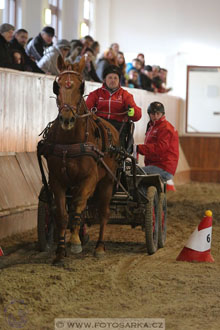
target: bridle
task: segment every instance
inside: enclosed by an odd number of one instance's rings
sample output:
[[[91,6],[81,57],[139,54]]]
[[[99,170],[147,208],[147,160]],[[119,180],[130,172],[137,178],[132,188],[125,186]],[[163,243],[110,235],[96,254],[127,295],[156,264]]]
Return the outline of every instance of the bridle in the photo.
[[[59,82],[60,78],[65,74],[67,74],[68,75],[66,81],[65,79],[65,84],[64,88],[66,89],[70,89],[73,85],[73,81],[72,81],[70,76],[71,74],[76,75],[79,79],[81,83],[80,90],[81,88],[81,96],[79,101],[76,106],[71,106],[73,105],[63,103],[62,100],[62,93],[59,93],[61,99],[61,103],[60,105],[57,98],[57,106],[60,114],[63,109],[70,110],[72,113],[75,119],[78,118],[82,118],[90,116],[92,113],[88,111],[88,110],[85,104],[83,94],[83,87],[84,83],[81,75],[79,72],[71,70],[66,70],[62,72],[57,76],[56,77],[54,83],[56,83],[59,87],[60,89]],[[80,114],[79,115],[79,110],[80,110],[82,103],[84,107],[86,113]]]

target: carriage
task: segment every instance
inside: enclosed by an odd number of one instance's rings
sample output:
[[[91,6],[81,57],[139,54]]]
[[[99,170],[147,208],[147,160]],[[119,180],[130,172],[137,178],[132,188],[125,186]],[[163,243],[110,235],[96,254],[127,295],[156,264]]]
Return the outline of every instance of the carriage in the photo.
[[[163,182],[159,174],[146,174],[136,162],[134,156],[127,154],[117,172],[117,180],[114,187],[110,205],[110,214],[108,224],[129,225],[133,228],[140,226],[145,234],[146,246],[146,252],[151,255],[156,252],[158,248],[164,248],[166,237],[167,219],[166,184]],[[56,209],[51,191],[48,199],[47,188],[43,186],[39,195],[38,214],[38,242],[40,250],[43,251],[51,249],[53,245],[56,236],[55,231],[55,224],[54,217]],[[98,224],[98,222],[92,211],[93,204],[92,199],[88,201],[87,206],[83,213],[82,218],[80,236],[83,242],[82,232],[84,224],[90,227],[91,225]],[[71,190],[67,190],[66,195],[66,205],[70,219],[71,217]]]
[[[134,228],[140,225],[145,233],[147,254],[153,254],[159,248],[163,247],[166,239],[166,186],[161,179],[160,175],[147,175],[138,165],[134,156],[126,149],[120,145],[119,132],[107,121],[96,116],[95,112],[88,110],[83,97],[84,91],[84,83],[81,76],[85,63],[84,59],[70,67],[64,62],[62,58],[58,58],[58,66],[61,73],[54,82],[54,91],[57,95],[58,117],[44,129],[43,139],[39,142],[37,150],[39,164],[42,176],[43,186],[39,196],[38,219],[38,237],[40,250],[44,251],[52,246],[57,235],[57,249],[54,264],[61,264],[66,254],[66,244],[65,239],[66,231],[69,227],[71,234],[70,242],[72,253],[81,253],[84,240],[83,230],[85,223],[89,226],[95,223],[100,223],[99,237],[95,249],[95,256],[101,256],[105,253],[104,234],[107,223],[111,224],[130,225]],[[42,155],[46,158],[49,175],[49,181],[46,177],[42,160]],[[128,147],[131,142],[128,136]]]

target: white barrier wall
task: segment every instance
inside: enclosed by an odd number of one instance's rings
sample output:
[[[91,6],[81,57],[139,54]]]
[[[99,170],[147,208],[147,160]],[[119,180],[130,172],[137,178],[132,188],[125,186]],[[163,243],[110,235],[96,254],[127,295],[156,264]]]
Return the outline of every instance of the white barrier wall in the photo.
[[[55,96],[52,88],[54,77],[46,75],[36,74],[5,69],[0,69],[0,152],[31,152],[36,150],[36,146],[39,139],[38,135],[45,127],[47,123],[55,119],[57,115],[57,110]],[[142,119],[135,124],[135,142],[139,143],[143,142],[148,119],[147,108],[150,102],[159,101],[165,105],[167,119],[179,130],[180,126],[180,99],[166,94],[157,94],[135,89],[128,89],[133,95],[138,106],[142,108]],[[100,84],[91,82],[86,82],[85,95],[100,86]]]

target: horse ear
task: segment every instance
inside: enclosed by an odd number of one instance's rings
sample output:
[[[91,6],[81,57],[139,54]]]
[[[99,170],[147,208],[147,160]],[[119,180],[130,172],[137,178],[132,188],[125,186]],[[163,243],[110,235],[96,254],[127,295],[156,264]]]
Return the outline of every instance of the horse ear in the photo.
[[[62,56],[60,54],[57,59],[57,66],[60,72],[64,71],[66,67],[65,63]]]
[[[78,64],[78,72],[81,73],[82,73],[85,67],[85,56],[81,56],[83,57],[81,58],[79,63]]]

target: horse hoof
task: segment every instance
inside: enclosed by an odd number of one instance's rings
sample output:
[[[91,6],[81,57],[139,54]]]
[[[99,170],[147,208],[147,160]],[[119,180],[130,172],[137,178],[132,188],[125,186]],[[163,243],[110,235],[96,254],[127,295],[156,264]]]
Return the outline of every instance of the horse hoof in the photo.
[[[94,254],[95,257],[100,259],[104,257],[105,255],[105,251],[103,250],[96,250],[95,249]]]
[[[59,258],[57,257],[53,260],[52,264],[53,266],[62,267],[64,266],[64,262],[63,258]]]
[[[71,249],[70,249],[73,254],[77,254],[82,252],[82,245],[80,244],[71,244]]]

